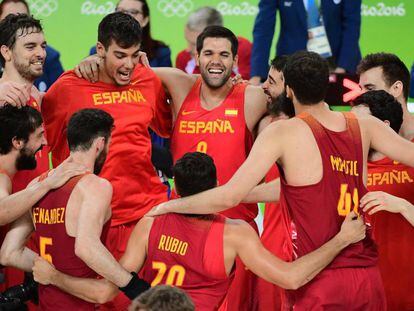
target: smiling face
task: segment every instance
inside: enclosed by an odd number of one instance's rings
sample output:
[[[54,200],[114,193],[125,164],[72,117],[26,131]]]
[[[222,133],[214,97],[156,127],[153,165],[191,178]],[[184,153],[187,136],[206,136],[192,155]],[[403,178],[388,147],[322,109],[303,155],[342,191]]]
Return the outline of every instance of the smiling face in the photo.
[[[212,88],[220,88],[227,82],[231,75],[233,69],[237,64],[237,56],[232,56],[231,43],[227,38],[216,38],[208,37],[204,39],[202,48],[199,55],[197,53],[197,63],[199,67],[202,78],[207,85]]]
[[[28,140],[24,145],[20,151],[19,155],[16,160],[16,166],[17,170],[30,170],[35,169],[37,164],[35,156],[38,151],[40,151],[47,142],[45,138],[45,133],[43,125],[39,126],[34,132],[30,134]]]
[[[270,103],[273,101],[280,95],[284,92],[284,85],[283,72],[279,71],[273,67],[271,67],[269,71],[268,76],[266,80],[263,84],[262,87],[264,92],[267,96],[267,102]]]
[[[113,40],[106,51],[104,47],[99,41],[97,47],[97,53],[104,59],[104,63],[101,70],[102,78],[100,74],[100,79],[104,82],[108,83],[112,83],[121,86],[130,84],[132,74],[135,67],[139,61],[139,57],[138,57],[140,48],[139,44],[132,46],[128,48],[122,48],[115,42]]]
[[[46,56],[46,43],[43,32],[38,32],[33,29],[24,29],[26,30],[18,29],[16,36],[16,42],[9,52],[9,62],[22,77],[32,82],[43,74],[43,67]]]

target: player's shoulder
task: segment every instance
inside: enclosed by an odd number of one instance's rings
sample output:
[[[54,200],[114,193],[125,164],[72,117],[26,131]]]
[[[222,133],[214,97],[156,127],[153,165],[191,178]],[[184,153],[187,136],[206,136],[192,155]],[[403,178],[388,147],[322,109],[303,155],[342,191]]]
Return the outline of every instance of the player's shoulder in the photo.
[[[86,80],[77,76],[73,70],[68,70],[63,73],[54,83],[51,88],[55,89],[59,89],[63,87],[67,88],[70,87],[76,87],[80,85],[81,84],[86,84],[91,83]],[[48,92],[45,94],[48,95]]]
[[[90,193],[98,193],[103,196],[104,195],[112,195],[112,186],[110,182],[106,179],[98,176],[94,174],[86,174],[82,176],[81,176],[77,186],[83,192],[87,194]]]

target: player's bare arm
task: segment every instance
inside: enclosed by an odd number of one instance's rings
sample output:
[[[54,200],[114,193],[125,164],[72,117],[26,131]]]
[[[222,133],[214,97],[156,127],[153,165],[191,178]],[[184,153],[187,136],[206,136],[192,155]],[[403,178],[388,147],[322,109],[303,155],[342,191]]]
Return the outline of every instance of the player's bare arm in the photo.
[[[112,186],[108,181],[91,174],[84,177],[80,181],[76,186],[72,195],[80,194],[81,202],[79,212],[77,219],[76,228],[67,228],[68,234],[75,233],[75,254],[86,263],[89,267],[102,276],[120,287],[127,285],[131,278],[130,274],[119,266],[118,262],[115,259],[102,243],[100,239],[103,226],[110,216],[110,204],[112,196]]]
[[[85,172],[85,167],[67,160],[49,173],[48,177],[41,181],[35,180],[30,183],[27,188],[21,191],[11,194],[11,183],[9,178],[4,175],[0,174],[0,225],[4,225],[13,221],[20,217],[25,213],[50,190],[58,188],[67,182],[71,178]]]
[[[0,252],[0,261],[2,265],[7,266],[11,266],[31,273],[35,258],[39,256],[31,250],[25,247],[27,241],[34,229],[30,213],[28,212],[23,216],[21,217],[12,224],[10,229],[5,238],[2,246]]]
[[[287,289],[296,289],[302,286],[308,282],[330,263],[340,251],[349,245],[357,242],[361,240],[365,237],[365,225],[361,218],[354,219],[357,215],[352,211],[345,219],[341,227],[341,231],[329,241],[316,250],[292,262],[285,262],[275,256],[265,249],[255,231],[247,223],[239,221],[235,226],[235,220],[229,220],[234,225],[227,225],[228,228],[225,233],[225,240],[236,249],[237,254],[246,266],[254,273],[268,281]],[[226,237],[227,232],[229,237]]]
[[[253,188],[248,194],[242,201],[244,203],[263,203],[274,202],[279,201],[280,197],[280,178],[277,178],[269,182],[262,183]]]
[[[42,258],[38,258],[35,262],[33,269],[34,278],[38,282],[45,285],[51,284],[77,297],[93,303],[104,303],[111,300],[118,292],[118,287],[114,284],[104,279],[99,280],[73,277],[56,270],[53,266]],[[146,258],[148,238],[153,221],[153,217],[144,217],[137,224],[130,236],[125,254],[120,258],[120,263],[124,269],[130,272],[138,272],[141,268]]]
[[[266,113],[267,109],[267,99],[261,87],[250,85],[246,87],[245,98],[245,114],[246,122],[247,126],[252,133],[256,126],[262,118]]]
[[[383,154],[392,159],[412,167],[414,167],[414,144],[410,141],[400,136],[388,126],[386,126],[383,122],[376,118],[371,116],[366,116],[362,117],[359,117],[362,131],[362,136],[365,148],[373,149]]]
[[[262,180],[276,160],[283,155],[283,145],[289,131],[288,121],[284,122],[276,122],[269,125],[257,138],[247,159],[229,181],[224,185],[195,195],[166,202],[159,205],[149,212],[150,216],[172,212],[191,214],[206,214],[219,212],[230,208],[239,204],[254,187]],[[277,141],[273,137],[278,137]]]
[[[369,215],[372,215],[380,211],[387,211],[393,213],[399,213],[414,227],[414,205],[408,201],[402,198],[397,197],[385,192],[381,191],[374,191],[372,192],[368,192],[365,196],[361,198],[360,202],[360,206],[364,212],[368,212]]]

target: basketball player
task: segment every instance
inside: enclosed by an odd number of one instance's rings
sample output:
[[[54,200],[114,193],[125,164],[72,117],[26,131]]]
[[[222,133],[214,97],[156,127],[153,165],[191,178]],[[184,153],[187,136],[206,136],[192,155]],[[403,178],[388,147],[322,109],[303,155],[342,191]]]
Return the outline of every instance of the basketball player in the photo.
[[[166,202],[154,208],[151,215],[172,212],[201,214],[215,212],[237,205],[265,175],[273,163],[277,161],[281,174],[281,204],[288,207],[297,230],[297,252],[300,257],[314,250],[339,230],[339,226],[346,215],[352,210],[359,212],[359,200],[365,193],[364,179],[366,175],[366,163],[369,149],[375,149],[403,163],[414,166],[414,145],[400,137],[376,118],[371,117],[357,118],[352,114],[344,114],[328,110],[323,101],[328,85],[329,71],[327,62],[318,55],[310,52],[297,52],[289,58],[284,74],[287,96],[292,99],[297,117],[288,120],[272,123],[259,135],[247,160],[227,184],[217,188],[197,195]],[[341,252],[326,270],[321,273],[316,280],[294,292],[295,310],[306,310],[309,305],[319,308],[334,304],[340,308],[356,309],[360,308],[380,310],[385,309],[385,299],[381,280],[377,266],[377,252],[369,234],[364,241],[350,246]],[[359,291],[362,286],[367,291]]]
[[[285,288],[297,288],[310,280],[338,254],[341,249],[354,242],[361,240],[365,235],[365,227],[361,219],[353,220],[354,212],[345,220],[340,233],[316,251],[292,263],[287,263],[274,256],[263,247],[255,231],[244,220],[233,220],[218,214],[202,216],[170,214],[155,218],[146,217],[141,220],[133,231],[125,254],[120,263],[129,271],[140,271],[140,275],[153,286],[160,284],[174,285],[183,289],[192,299],[197,310],[217,310],[224,299],[234,274],[235,259],[238,255],[248,268],[260,276]],[[216,186],[217,181],[216,169],[212,158],[204,153],[188,153],[178,160],[173,169],[175,184],[178,194],[184,197]],[[103,281],[72,279],[55,269],[44,260],[38,259],[34,268],[35,279],[44,284],[50,283],[70,292],[86,293],[89,299],[102,296],[103,286],[109,283]]]

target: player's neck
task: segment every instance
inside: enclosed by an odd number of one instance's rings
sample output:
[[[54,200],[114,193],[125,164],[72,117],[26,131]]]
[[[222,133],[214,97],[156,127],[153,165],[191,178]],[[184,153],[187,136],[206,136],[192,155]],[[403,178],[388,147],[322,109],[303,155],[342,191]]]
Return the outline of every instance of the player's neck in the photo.
[[[11,179],[17,172],[16,163],[16,153],[12,152],[7,153],[9,154],[4,155],[0,155],[0,169],[5,171]]]
[[[95,158],[96,158],[94,153],[93,152],[92,147],[90,150],[86,151],[74,151],[70,153],[71,160],[75,163],[83,165],[88,171],[93,172],[94,172]]]
[[[204,82],[201,84],[200,93],[200,100],[203,108],[207,109],[208,110],[214,109],[216,107],[220,106],[225,99],[232,88],[233,86],[231,81],[229,79],[222,87],[218,88],[212,88],[208,86]]]
[[[403,112],[403,122],[400,129],[399,134],[406,139],[410,140],[410,141],[414,139],[414,116],[409,112],[406,104],[402,104]]]
[[[301,103],[300,103],[295,99],[294,98],[293,102],[295,110],[295,114],[298,115],[305,112],[310,114],[314,116],[325,114],[330,111],[328,106],[327,105],[324,101],[322,101],[316,104],[309,105],[305,105]]]
[[[31,87],[35,81],[29,80],[20,75],[15,68],[11,67],[6,67],[3,72],[3,74],[0,80],[0,81],[4,82],[9,81],[24,84]]]

